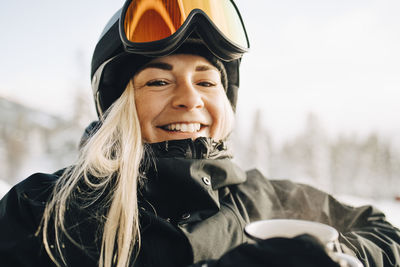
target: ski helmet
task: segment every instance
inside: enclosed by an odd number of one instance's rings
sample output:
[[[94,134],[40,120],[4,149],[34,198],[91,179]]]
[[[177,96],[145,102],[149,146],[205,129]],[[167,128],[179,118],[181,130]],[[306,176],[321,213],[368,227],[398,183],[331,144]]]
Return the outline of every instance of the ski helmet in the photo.
[[[122,9],[118,10],[106,25],[95,48],[92,58],[91,71],[92,87],[97,113],[100,117],[124,91],[129,81],[142,66],[156,57],[164,56],[174,53],[189,53],[198,54],[206,58],[220,70],[217,63],[222,62],[226,77],[225,89],[231,105],[235,109],[239,84],[239,68],[242,55],[248,51],[249,45],[247,34],[239,12],[232,0],[205,0],[201,1],[185,0],[176,1],[158,0],[127,0]]]

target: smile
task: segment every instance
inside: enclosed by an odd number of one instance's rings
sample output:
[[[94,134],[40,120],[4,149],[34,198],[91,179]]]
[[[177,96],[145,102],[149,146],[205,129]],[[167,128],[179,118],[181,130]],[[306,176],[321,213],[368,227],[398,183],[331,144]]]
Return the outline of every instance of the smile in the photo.
[[[163,130],[182,132],[187,133],[191,133],[198,132],[202,127],[203,126],[199,123],[173,123],[161,127],[159,128],[165,129]]]

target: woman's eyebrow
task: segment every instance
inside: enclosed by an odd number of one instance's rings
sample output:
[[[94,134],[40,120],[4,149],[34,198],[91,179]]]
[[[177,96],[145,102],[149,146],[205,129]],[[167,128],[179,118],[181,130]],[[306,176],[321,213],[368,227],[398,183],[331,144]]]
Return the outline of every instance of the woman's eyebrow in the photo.
[[[162,62],[152,62],[154,63],[149,63],[144,66],[139,70],[141,71],[148,68],[155,68],[165,70],[172,70],[173,68],[174,67],[170,64]]]
[[[206,71],[214,69],[215,68],[209,65],[198,65],[200,66],[196,66],[195,71]]]

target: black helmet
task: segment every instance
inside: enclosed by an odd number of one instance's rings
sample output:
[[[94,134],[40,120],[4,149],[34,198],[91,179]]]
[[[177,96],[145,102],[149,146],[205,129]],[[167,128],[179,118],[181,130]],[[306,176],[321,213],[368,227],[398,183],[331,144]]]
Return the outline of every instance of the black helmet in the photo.
[[[227,81],[225,85],[227,96],[234,110],[235,109],[239,84],[239,67],[242,55],[246,52],[249,46],[246,33],[242,22],[244,36],[247,43],[247,47],[238,46],[227,38],[218,28],[210,18],[207,13],[198,8],[193,9],[178,30],[166,38],[156,41],[141,43],[131,43],[124,34],[124,20],[126,20],[126,10],[135,5],[135,1],[128,0],[122,9],[118,10],[106,25],[95,48],[92,58],[91,69],[91,79],[94,98],[98,115],[101,116],[123,92],[131,78],[139,68],[155,57],[168,55],[172,53],[188,53],[199,54],[213,63],[213,57],[222,63],[227,75]],[[232,0],[224,0],[231,4],[235,9],[241,22],[240,16]],[[176,1],[180,3],[185,1]]]

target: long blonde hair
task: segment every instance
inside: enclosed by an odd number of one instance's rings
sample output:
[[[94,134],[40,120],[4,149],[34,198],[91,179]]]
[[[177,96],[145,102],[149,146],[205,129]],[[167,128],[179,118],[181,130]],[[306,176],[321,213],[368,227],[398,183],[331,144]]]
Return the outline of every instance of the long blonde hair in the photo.
[[[64,246],[62,237],[67,237],[73,244],[84,249],[69,233],[65,221],[67,208],[76,201],[74,195],[79,195],[81,183],[95,193],[78,197],[86,202],[83,208],[88,207],[101,197],[105,197],[108,211],[106,217],[96,218],[100,224],[104,224],[102,234],[102,242],[99,263],[99,267],[109,267],[113,266],[122,267],[128,266],[133,251],[138,251],[140,246],[140,239],[137,196],[137,187],[140,181],[139,167],[144,153],[144,147],[135,102],[133,80],[132,78],[122,96],[112,105],[105,117],[102,125],[83,147],[75,165],[66,169],[56,183],[50,200],[46,205],[41,226],[38,232],[42,231],[45,249],[50,257],[57,266],[68,265],[63,252]],[[224,112],[225,117],[220,126],[223,130],[223,137],[226,138],[232,130],[234,118],[232,107],[226,97]],[[55,243],[50,242],[53,238]]]
[[[78,189],[78,183],[82,183],[92,190],[104,193],[111,185],[113,189],[106,196],[109,206],[108,213],[105,218],[99,262],[99,266],[109,267],[114,266],[127,266],[135,244],[140,244],[139,224],[138,219],[137,188],[139,176],[139,168],[143,153],[143,146],[139,121],[136,110],[133,85],[131,80],[126,89],[119,99],[115,102],[98,130],[88,141],[82,149],[76,164],[66,170],[56,183],[52,196],[45,209],[42,223],[43,239],[45,248],[50,257],[58,266],[62,266],[59,260],[66,266],[66,260],[63,254],[63,245],[60,240],[63,234],[73,243],[79,246],[78,242],[74,241],[68,233],[65,224],[65,214],[68,206],[74,201],[73,194]],[[96,198],[90,199],[88,206],[102,196],[98,193]],[[50,235],[54,235],[54,245],[50,243]]]

